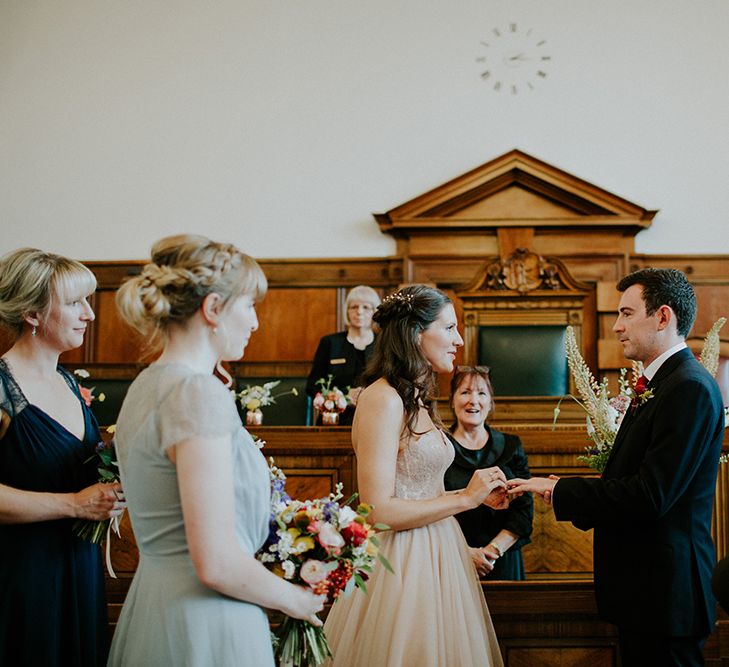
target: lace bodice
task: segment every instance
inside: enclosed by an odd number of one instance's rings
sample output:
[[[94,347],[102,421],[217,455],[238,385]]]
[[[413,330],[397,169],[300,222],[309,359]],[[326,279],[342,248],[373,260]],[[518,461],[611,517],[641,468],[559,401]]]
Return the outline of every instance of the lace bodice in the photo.
[[[410,499],[426,499],[436,497],[444,494],[444,473],[454,459],[454,450],[441,431],[436,428],[418,437],[411,437],[408,442],[398,453],[396,470],[395,497]]]

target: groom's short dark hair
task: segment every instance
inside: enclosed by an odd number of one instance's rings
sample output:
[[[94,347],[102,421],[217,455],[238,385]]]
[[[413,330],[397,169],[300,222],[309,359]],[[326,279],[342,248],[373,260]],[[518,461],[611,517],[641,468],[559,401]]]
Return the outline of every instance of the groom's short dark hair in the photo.
[[[623,292],[633,285],[639,285],[643,288],[642,297],[645,304],[647,314],[652,316],[662,305],[667,305],[674,311],[677,321],[677,333],[686,339],[692,327],[695,320],[697,309],[695,291],[683,272],[675,269],[655,268],[646,268],[634,272],[621,279],[617,285],[618,291]]]

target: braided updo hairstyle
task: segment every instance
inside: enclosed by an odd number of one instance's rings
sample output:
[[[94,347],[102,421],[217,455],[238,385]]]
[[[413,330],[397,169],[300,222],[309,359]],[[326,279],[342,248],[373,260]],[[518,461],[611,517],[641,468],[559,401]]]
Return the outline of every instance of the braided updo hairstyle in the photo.
[[[158,345],[165,340],[170,325],[185,322],[197,312],[206,296],[211,293],[220,294],[224,304],[241,294],[251,294],[256,301],[262,299],[267,289],[267,280],[256,261],[230,244],[216,242],[199,235],[176,235],[163,238],[154,244],[151,251],[151,262],[144,266],[141,274],[126,281],[117,292],[116,303],[123,317],[131,326]]]
[[[440,421],[435,409],[435,401],[437,397],[437,385],[436,376],[420,347],[418,335],[436,321],[444,307],[453,301],[439,289],[423,285],[413,285],[404,288],[386,297],[373,315],[373,321],[379,325],[380,331],[376,337],[374,350],[363,374],[363,385],[367,386],[382,377],[397,391],[403,401],[407,431],[413,436],[420,406],[424,406],[433,421],[440,426]]]

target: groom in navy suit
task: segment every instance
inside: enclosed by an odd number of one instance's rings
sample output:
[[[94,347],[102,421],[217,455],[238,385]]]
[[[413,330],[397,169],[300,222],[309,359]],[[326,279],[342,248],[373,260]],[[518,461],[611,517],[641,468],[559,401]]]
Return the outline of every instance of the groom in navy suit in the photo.
[[[552,503],[557,520],[567,520],[583,530],[594,528],[594,577],[599,616],[617,626],[622,667],[688,667],[703,664],[702,648],[714,625],[716,606],[710,583],[716,554],[711,534],[712,507],[724,426],[722,399],[716,382],[686,347],[685,341],[696,316],[695,292],[682,272],[671,269],[644,269],[622,278],[617,287],[622,294],[614,330],[622,344],[626,358],[643,362],[647,387],[633,402],[621,425],[602,477],[522,480],[508,482],[515,493],[534,491]]]

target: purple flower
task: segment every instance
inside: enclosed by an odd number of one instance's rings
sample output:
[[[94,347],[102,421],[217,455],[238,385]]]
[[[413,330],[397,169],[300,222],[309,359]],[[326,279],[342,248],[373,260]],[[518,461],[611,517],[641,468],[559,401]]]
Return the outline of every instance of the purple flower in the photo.
[[[324,504],[323,508],[322,508],[325,521],[330,522],[334,519],[338,517],[339,509],[339,505],[335,502],[329,502]]]

